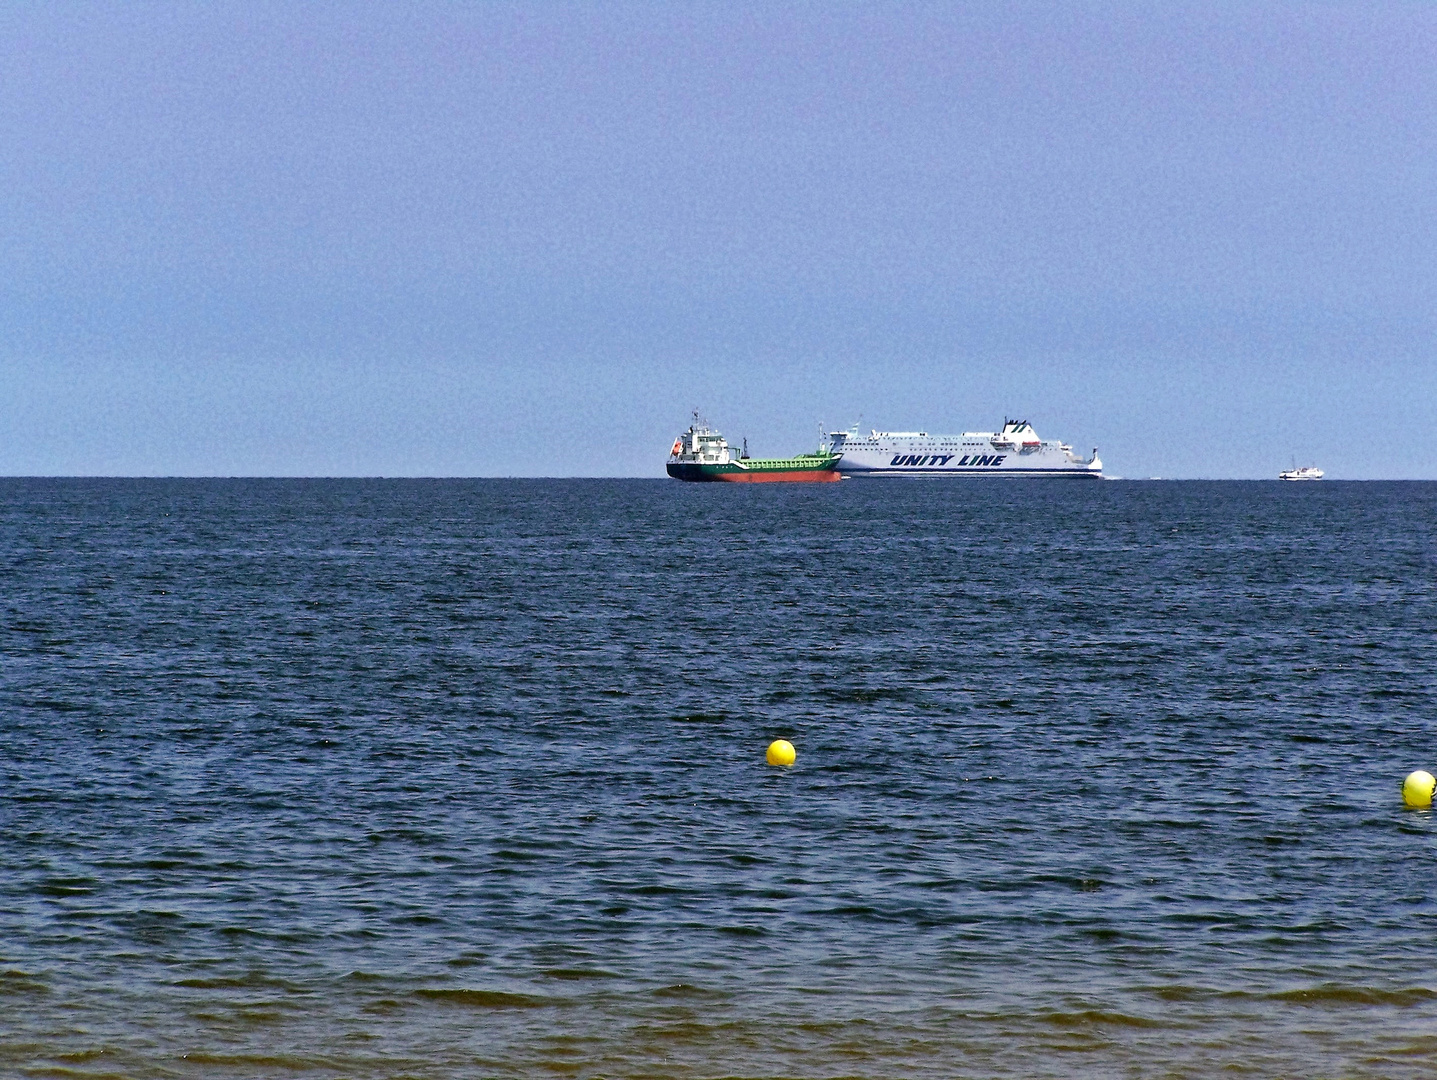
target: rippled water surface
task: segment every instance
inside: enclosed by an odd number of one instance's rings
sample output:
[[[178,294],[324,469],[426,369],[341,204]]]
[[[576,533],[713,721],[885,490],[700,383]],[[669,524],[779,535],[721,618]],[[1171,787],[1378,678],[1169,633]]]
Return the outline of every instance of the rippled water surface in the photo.
[[[1436,766],[1437,484],[882,482],[756,487],[645,481],[0,481],[0,491],[0,1075],[138,1077],[1419,1077],[1437,1073],[1437,823],[1398,797],[1405,771]],[[799,748],[793,769],[767,767],[763,747],[781,735]]]

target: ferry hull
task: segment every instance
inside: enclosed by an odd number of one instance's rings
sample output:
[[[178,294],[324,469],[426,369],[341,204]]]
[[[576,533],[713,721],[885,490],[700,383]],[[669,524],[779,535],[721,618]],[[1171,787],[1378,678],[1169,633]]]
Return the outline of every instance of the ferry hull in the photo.
[[[847,478],[891,478],[895,477],[932,478],[962,477],[986,479],[1025,478],[1043,478],[1080,480],[1087,479],[1102,480],[1101,473],[1090,470],[1067,468],[1047,468],[1031,469],[1011,468],[989,469],[940,468],[927,470],[921,469],[893,470],[877,469],[850,469],[843,471]]]

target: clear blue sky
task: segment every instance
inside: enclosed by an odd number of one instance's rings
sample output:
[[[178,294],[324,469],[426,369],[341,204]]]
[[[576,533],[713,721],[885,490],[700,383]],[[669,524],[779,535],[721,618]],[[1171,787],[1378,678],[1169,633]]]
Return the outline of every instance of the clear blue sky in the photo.
[[[1437,477],[1437,4],[685,4],[11,4],[0,16],[0,474],[655,475],[692,406],[758,453],[788,453],[812,444],[818,424],[985,430],[1014,415],[1084,450],[1096,444],[1113,474],[1266,477],[1295,459],[1343,477]]]

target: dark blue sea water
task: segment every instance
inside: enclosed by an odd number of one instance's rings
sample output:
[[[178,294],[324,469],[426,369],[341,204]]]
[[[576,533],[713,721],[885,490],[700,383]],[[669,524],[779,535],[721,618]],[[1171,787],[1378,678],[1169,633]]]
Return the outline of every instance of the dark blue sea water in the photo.
[[[320,481],[0,480],[0,1075],[46,1077],[1419,1077],[1437,1073],[1437,820],[1400,803],[1403,774],[1437,764],[1437,484],[854,482],[806,486],[683,485],[667,481]],[[792,770],[766,766],[764,746],[782,735],[799,748]]]

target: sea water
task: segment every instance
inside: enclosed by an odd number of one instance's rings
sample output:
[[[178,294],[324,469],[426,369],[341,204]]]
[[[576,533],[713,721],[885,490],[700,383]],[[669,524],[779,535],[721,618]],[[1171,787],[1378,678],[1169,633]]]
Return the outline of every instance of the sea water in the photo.
[[[47,1077],[1419,1077],[1437,1072],[1437,820],[1400,803],[1403,774],[1437,764],[1437,484],[851,481],[835,485],[685,485],[669,481],[0,480],[0,1075]],[[797,745],[794,768],[767,767],[763,750],[777,736]]]

